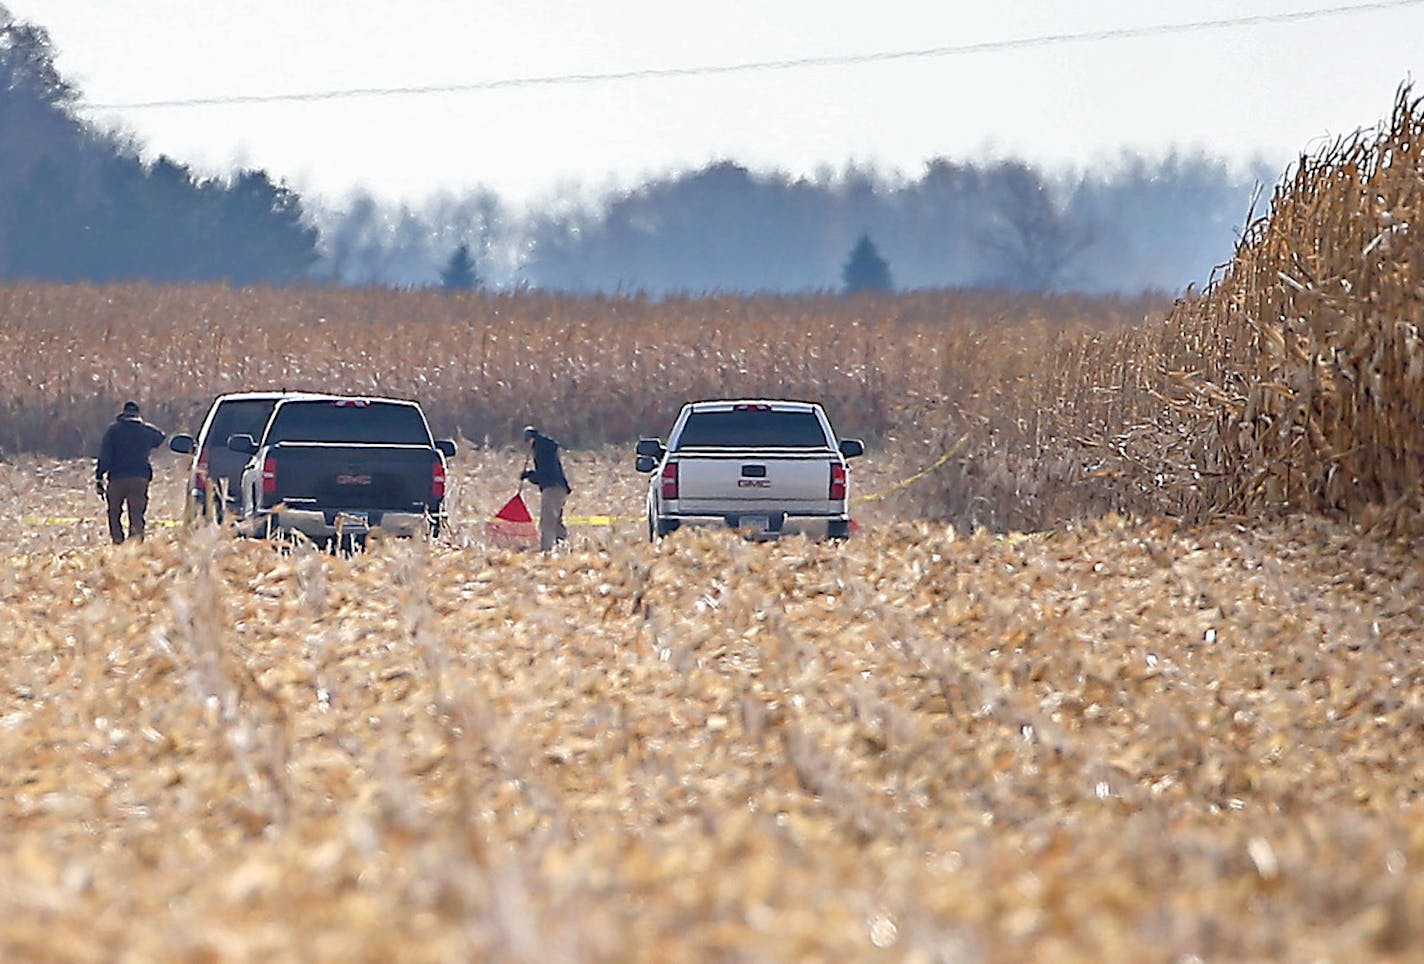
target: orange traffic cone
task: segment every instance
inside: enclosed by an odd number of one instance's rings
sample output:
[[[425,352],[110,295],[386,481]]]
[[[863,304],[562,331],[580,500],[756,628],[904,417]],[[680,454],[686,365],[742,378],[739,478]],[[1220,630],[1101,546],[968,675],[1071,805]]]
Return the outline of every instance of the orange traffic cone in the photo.
[[[486,524],[487,536],[492,544],[505,548],[533,548],[539,545],[539,531],[521,494],[517,493]]]

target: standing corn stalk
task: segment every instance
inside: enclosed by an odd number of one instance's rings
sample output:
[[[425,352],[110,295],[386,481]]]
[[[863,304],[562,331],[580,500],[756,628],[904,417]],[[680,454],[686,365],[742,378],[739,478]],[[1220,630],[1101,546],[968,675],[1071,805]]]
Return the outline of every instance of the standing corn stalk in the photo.
[[[1180,304],[1171,321],[1181,331],[1214,331],[1224,350],[1216,369],[1185,380],[1191,392],[1212,402],[1198,433],[1215,470],[1205,486],[1206,508],[1215,512],[1323,511],[1340,513],[1365,524],[1415,532],[1421,528],[1420,483],[1424,473],[1424,257],[1424,112],[1407,87],[1400,89],[1390,123],[1371,134],[1356,134],[1301,162],[1276,189],[1269,216],[1251,225],[1227,271],[1202,299]]]

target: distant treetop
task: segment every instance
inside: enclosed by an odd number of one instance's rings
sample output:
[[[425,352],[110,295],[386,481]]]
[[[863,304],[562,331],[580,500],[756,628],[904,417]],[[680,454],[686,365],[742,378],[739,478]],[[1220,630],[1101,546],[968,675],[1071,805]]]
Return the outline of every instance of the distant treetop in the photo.
[[[481,280],[477,272],[475,263],[470,252],[469,245],[462,243],[455,250],[444,268],[440,271],[441,285],[448,290],[471,290],[480,286]]]
[[[890,291],[893,287],[889,266],[867,234],[861,234],[842,270],[843,290],[846,295],[869,291]]]

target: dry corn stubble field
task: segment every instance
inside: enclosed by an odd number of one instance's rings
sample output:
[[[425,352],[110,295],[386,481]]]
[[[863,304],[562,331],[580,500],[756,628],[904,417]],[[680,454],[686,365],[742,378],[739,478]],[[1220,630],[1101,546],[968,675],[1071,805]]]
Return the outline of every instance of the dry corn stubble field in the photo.
[[[337,389],[382,388],[429,398],[437,423],[499,440],[531,414],[585,444],[663,430],[682,395],[812,393],[840,406],[837,423],[876,442],[854,476],[862,493],[887,490],[947,449],[956,456],[913,487],[862,507],[863,531],[846,545],[746,544],[726,533],[683,533],[649,548],[635,523],[578,529],[570,549],[547,557],[485,546],[478,521],[510,493],[518,458],[510,449],[468,448],[456,466],[454,503],[465,521],[442,543],[379,544],[354,559],[277,549],[210,530],[159,529],[144,546],[106,547],[97,520],[28,524],[96,512],[85,463],[22,455],[0,464],[0,501],[14,532],[0,586],[8,618],[0,627],[0,954],[13,959],[803,959],[1008,960],[1415,959],[1424,943],[1424,823],[1418,818],[1424,569],[1419,550],[1424,296],[1419,105],[1405,93],[1379,135],[1332,146],[1287,177],[1217,283],[1158,317],[1152,305],[931,294],[876,300],[575,301],[534,295],[466,300],[386,292],[234,292],[218,289],[0,289],[6,449],[73,455],[111,414],[113,402],[159,378],[157,417],[174,430],[215,390],[300,377]],[[623,448],[572,451],[573,514],[637,513],[641,488]],[[179,515],[179,463],[163,457],[154,516]],[[126,333],[140,357],[115,366],[112,342]],[[693,331],[707,336],[693,352],[657,350]],[[237,328],[257,335],[250,355],[231,339]],[[429,344],[411,348],[412,323],[427,324]]]
[[[141,547],[99,548],[76,526],[49,526],[0,577],[5,606],[0,821],[0,950],[7,959],[645,959],[890,957],[908,960],[1399,957],[1418,944],[1424,912],[1424,829],[1416,818],[1422,566],[1411,549],[1320,520],[1249,530],[1229,525],[1191,529],[1110,519],[1049,534],[1004,538],[922,522],[873,526],[845,546],[743,543],[725,533],[681,534],[654,549],[602,530],[551,558],[451,543],[383,545],[352,559],[274,548],[208,531],[162,530]],[[84,499],[82,466],[57,464],[49,481]]]

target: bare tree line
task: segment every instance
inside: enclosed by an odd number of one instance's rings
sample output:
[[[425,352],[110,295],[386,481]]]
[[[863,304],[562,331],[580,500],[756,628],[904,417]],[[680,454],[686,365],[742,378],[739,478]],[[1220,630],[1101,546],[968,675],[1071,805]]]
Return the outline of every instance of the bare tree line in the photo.
[[[869,239],[899,289],[984,287],[1019,291],[1113,293],[1178,289],[1227,259],[1264,168],[1239,169],[1204,154],[1170,153],[1151,159],[1128,155],[1083,171],[1046,171],[1018,159],[932,160],[914,177],[857,166],[804,178],[723,161],[654,179],[618,194],[555,196],[527,211],[517,211],[492,192],[435,196],[421,205],[389,206],[361,194],[335,205],[302,197],[270,173],[254,169],[205,178],[174,158],[145,159],[133,139],[82,123],[73,110],[79,91],[56,70],[50,40],[42,27],[14,20],[0,5],[0,278],[67,281],[222,281],[237,285],[316,281],[359,286],[426,287],[451,278],[472,278],[497,289],[539,288],[575,293],[819,292],[839,289],[849,254],[862,238]],[[452,273],[452,258],[468,262]]]
[[[1230,255],[1250,201],[1267,174],[1262,164],[1242,171],[1208,155],[1172,152],[1153,160],[1127,154],[1102,167],[1077,172],[1046,172],[1019,160],[931,161],[918,177],[905,179],[862,167],[809,179],[719,162],[598,199],[559,198],[527,214],[514,213],[492,193],[434,199],[422,207],[384,207],[368,196],[354,196],[342,207],[317,210],[323,246],[318,272],[339,283],[417,285],[438,284],[441,268],[460,244],[469,248],[485,281],[500,288],[535,287],[583,293],[802,292],[837,289],[847,256],[864,235],[888,261],[898,288],[986,287],[1025,291],[1110,293],[1178,289],[1191,280],[1202,281]]]

